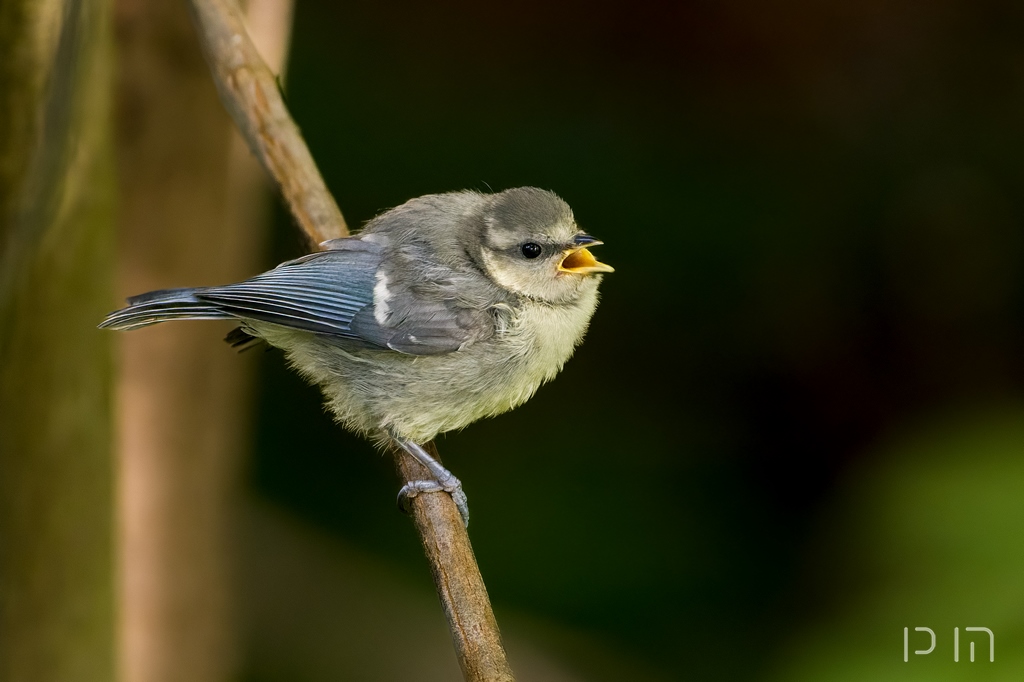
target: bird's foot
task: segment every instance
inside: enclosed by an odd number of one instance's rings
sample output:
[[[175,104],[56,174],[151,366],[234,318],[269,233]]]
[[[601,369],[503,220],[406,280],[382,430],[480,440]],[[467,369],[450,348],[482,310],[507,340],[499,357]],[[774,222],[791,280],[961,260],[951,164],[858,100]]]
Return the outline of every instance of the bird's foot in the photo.
[[[410,455],[422,465],[434,476],[434,480],[429,479],[410,481],[400,490],[398,498],[398,506],[403,512],[408,513],[410,508],[411,499],[422,493],[445,492],[449,493],[456,505],[465,526],[468,527],[469,515],[468,502],[460,481],[454,475],[417,443],[389,434],[396,445]]]
[[[462,488],[461,482],[455,477],[449,473],[444,483],[434,480],[423,480],[409,481],[400,490],[398,496],[398,507],[402,512],[407,514],[411,512],[411,500],[422,493],[448,492],[455,503],[464,524],[467,528],[469,519],[468,500]]]

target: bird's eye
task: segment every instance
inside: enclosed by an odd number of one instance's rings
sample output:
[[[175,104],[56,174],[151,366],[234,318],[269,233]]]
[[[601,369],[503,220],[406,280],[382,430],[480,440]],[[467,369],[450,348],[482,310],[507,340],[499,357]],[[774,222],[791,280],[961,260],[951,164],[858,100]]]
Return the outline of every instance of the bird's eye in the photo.
[[[536,243],[530,242],[531,243],[526,243],[521,246],[521,251],[524,256],[529,259],[537,258],[542,252],[542,247]]]

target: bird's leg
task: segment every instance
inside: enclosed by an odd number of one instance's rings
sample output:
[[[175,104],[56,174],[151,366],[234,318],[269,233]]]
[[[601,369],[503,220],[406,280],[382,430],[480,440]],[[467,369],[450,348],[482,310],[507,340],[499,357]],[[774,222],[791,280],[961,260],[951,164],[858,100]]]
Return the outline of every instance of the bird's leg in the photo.
[[[420,445],[408,440],[392,437],[393,441],[403,450],[425,467],[433,476],[435,480],[419,480],[407,482],[400,491],[398,497],[399,508],[404,512],[408,513],[410,509],[410,500],[421,493],[436,492],[446,492],[450,494],[458,509],[464,523],[468,527],[469,514],[467,498],[458,479]]]

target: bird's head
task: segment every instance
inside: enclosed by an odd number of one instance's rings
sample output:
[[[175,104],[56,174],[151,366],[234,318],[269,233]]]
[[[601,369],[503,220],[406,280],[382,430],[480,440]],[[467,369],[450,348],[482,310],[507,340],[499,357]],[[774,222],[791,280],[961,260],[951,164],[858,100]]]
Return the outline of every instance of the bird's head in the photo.
[[[585,287],[596,286],[600,274],[613,272],[613,268],[595,259],[588,248],[603,243],[579,230],[569,206],[552,192],[530,187],[509,190],[493,195],[484,210],[480,250],[480,258],[487,273],[495,283],[516,293],[553,303],[573,301]]]

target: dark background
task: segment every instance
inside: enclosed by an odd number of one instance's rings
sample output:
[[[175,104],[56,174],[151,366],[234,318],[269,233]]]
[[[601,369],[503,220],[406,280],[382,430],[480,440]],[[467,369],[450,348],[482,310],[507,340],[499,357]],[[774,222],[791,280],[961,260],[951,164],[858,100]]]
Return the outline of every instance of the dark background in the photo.
[[[598,256],[615,267],[585,343],[555,382],[518,410],[439,440],[445,463],[464,481],[473,512],[472,539],[499,618],[524,619],[552,654],[586,679],[624,679],[598,662],[610,654],[657,679],[862,679],[966,679],[1024,669],[1020,550],[1024,365],[1024,204],[1024,4],[968,1],[586,2],[301,2],[297,6],[286,97],[325,176],[352,226],[421,193],[534,185],[554,190],[572,205],[582,228],[606,241]],[[332,424],[318,396],[270,352],[261,359],[258,447],[248,475],[254,491],[383,562],[426,595],[432,588],[411,524],[392,505],[398,485],[388,459]],[[981,625],[997,631],[997,664],[952,664],[951,628]],[[937,655],[902,661],[902,628],[929,625],[940,633]],[[298,234],[279,208],[270,265],[302,252]]]

